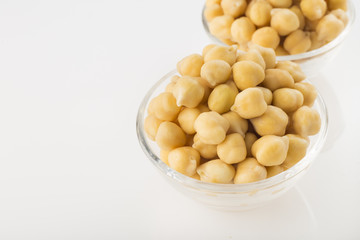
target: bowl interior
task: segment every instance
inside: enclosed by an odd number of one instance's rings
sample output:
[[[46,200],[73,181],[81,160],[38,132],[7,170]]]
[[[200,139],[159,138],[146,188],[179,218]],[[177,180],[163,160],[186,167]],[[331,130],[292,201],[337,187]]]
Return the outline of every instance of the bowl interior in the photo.
[[[186,176],[177,172],[169,167],[159,158],[160,150],[156,143],[150,140],[146,135],[144,128],[144,120],[147,115],[147,108],[150,100],[165,90],[166,85],[170,82],[170,78],[177,73],[175,69],[167,74],[157,82],[152,87],[145,96],[139,108],[138,112],[136,125],[138,138],[140,144],[146,156],[155,166],[163,174],[170,178],[190,187],[203,191],[207,190],[212,192],[225,193],[244,192],[258,190],[270,187],[276,185],[297,175],[309,166],[321,149],[325,141],[328,125],[328,113],[323,99],[319,93],[313,107],[319,112],[321,119],[321,128],[318,134],[310,137],[310,144],[308,148],[306,156],[299,162],[291,168],[273,177],[258,182],[243,184],[221,184],[207,183]]]

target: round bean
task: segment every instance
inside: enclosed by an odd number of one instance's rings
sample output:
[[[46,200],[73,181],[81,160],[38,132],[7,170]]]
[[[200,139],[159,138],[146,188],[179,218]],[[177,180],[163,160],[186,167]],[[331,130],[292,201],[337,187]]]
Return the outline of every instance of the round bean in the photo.
[[[245,119],[249,119],[261,116],[263,114],[264,114],[267,109],[267,104],[265,100],[263,92],[259,89],[257,88],[248,88],[242,91],[236,96],[234,105],[231,108],[231,110],[237,113],[241,117]]]
[[[231,68],[229,64],[225,61],[221,60],[210,60],[212,61],[208,61],[202,66],[201,71],[201,77],[206,80],[211,87],[214,87],[220,84],[225,82],[230,78],[231,72]]]
[[[234,179],[234,183],[237,184],[249,183],[259,181],[267,178],[267,172],[265,167],[260,164],[259,163],[256,159],[252,158],[248,158],[238,164],[237,166],[236,173]]]
[[[215,87],[211,93],[208,100],[208,105],[210,110],[215,111],[221,114],[229,111],[231,107],[234,103],[236,95],[238,94],[238,90],[233,82],[230,82],[225,84],[221,84]]]
[[[225,138],[230,125],[228,121],[218,113],[213,111],[209,112],[207,112],[201,113],[195,121],[194,127],[201,141],[207,144],[218,144],[222,142]]]
[[[203,98],[205,91],[204,87],[196,80],[190,77],[181,77],[177,82],[172,92],[175,98],[176,98],[176,102],[178,106],[184,106],[189,108],[193,108],[199,105]]]
[[[251,149],[252,153],[260,164],[264,166],[273,166],[282,164],[286,160],[287,153],[289,146],[289,138],[286,136],[281,137],[272,135],[268,135],[260,138],[254,143]]]
[[[231,183],[232,179],[233,179],[235,174],[235,170],[233,166],[226,163],[218,159],[216,159],[207,162],[201,165],[197,168],[197,172],[200,176],[201,181],[213,183],[222,183],[224,184]]]
[[[203,57],[201,55],[197,54],[193,54],[183,58],[179,63],[178,61],[177,68],[178,72],[183,76],[187,76],[198,77],[200,76],[200,72],[201,68],[204,63]]]
[[[259,28],[253,33],[252,38],[252,42],[261,46],[268,48],[276,49],[278,46],[280,42],[280,38],[277,32],[274,28],[270,27],[261,27],[263,28]]]
[[[246,147],[244,139],[242,135],[238,133],[234,133],[227,135],[224,141],[218,145],[217,146],[217,154],[221,160],[228,164],[233,164],[238,163],[242,161],[246,158],[247,153],[246,151]]]
[[[261,83],[264,80],[265,76],[264,69],[258,64],[252,61],[242,61],[235,63],[233,66],[233,75],[234,81],[237,87],[241,90],[245,90],[245,89],[250,87],[254,87]]]
[[[312,109],[307,106],[302,106],[294,113],[292,117],[294,131],[301,136],[305,137],[317,134],[320,130],[321,125],[321,121],[319,113],[314,109]]]
[[[223,10],[225,15],[228,15],[234,17],[232,18],[236,18],[244,14],[247,7],[247,1],[245,0],[222,0],[221,2],[221,6]]]
[[[261,136],[270,135],[274,135],[283,136],[285,133],[286,127],[288,123],[288,117],[286,113],[281,109],[277,107],[271,105],[270,104],[264,114],[256,118],[250,119],[251,122],[254,127],[256,132]]]
[[[220,16],[213,18],[211,22],[209,22],[209,32],[218,38],[223,39],[230,39],[231,37],[231,26],[234,20],[234,18],[228,15],[224,15]]]
[[[159,127],[155,138],[156,142],[161,149],[169,151],[175,148],[184,146],[186,142],[186,136],[184,132],[179,126],[172,122],[171,122],[166,121],[161,123]]]
[[[195,134],[194,124],[196,119],[200,114],[201,113],[199,109],[195,108],[185,108],[179,113],[178,117],[178,121],[180,126],[186,134]]]
[[[170,167],[176,171],[190,177],[196,174],[196,169],[200,162],[200,156],[199,154],[194,148],[190,147],[180,147],[170,151],[168,155],[168,162]]]

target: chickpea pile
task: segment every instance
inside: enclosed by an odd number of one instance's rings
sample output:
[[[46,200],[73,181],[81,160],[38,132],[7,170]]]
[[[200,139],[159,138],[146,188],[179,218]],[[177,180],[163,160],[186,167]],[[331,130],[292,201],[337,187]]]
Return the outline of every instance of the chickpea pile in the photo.
[[[192,54],[182,59],[177,66],[180,76],[174,75],[164,91],[150,101],[148,107],[148,113],[144,123],[144,128],[149,138],[157,143],[161,150],[160,155],[161,160],[175,170],[185,175],[202,181],[214,183],[232,183],[236,184],[247,183],[262,180],[273,176],[291,167],[301,160],[305,155],[310,141],[308,137],[318,133],[321,125],[319,113],[311,108],[317,96],[316,90],[310,83],[304,82],[305,76],[298,64],[288,61],[276,63],[275,51],[271,48],[265,48],[254,44],[248,52],[240,52],[236,46],[220,46],[212,44],[204,48],[202,54]]]
[[[240,50],[247,51],[250,44],[257,44],[269,48],[273,48],[278,56],[299,54],[319,48],[336,38],[344,29],[348,21],[348,17],[346,13],[347,7],[347,0],[207,0],[204,12],[204,16],[208,24],[210,33],[223,42],[229,45],[237,44]]]

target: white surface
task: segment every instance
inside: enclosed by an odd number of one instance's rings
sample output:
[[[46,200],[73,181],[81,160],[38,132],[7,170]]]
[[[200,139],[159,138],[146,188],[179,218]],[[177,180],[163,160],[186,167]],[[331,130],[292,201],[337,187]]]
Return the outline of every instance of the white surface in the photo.
[[[330,115],[330,131],[328,143],[311,170],[295,188],[278,200],[263,208],[254,211],[239,213],[216,212],[201,206],[172,189],[163,179],[141,151],[135,133],[135,116],[142,97],[153,83],[174,67],[177,61],[185,55],[200,51],[209,41],[201,26],[200,15],[203,1],[168,1],[164,0],[148,1],[97,1],[1,1],[0,7],[0,239],[241,239],[356,239],[360,239],[360,149],[358,145],[360,130],[359,104],[360,100],[359,87],[360,23],[356,22],[352,32],[344,44],[343,50],[316,83],[328,104]]]

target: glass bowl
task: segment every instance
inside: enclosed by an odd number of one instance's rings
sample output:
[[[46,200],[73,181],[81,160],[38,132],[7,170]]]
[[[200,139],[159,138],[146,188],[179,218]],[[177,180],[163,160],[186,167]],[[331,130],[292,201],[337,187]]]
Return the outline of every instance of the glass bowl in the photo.
[[[174,70],[167,74],[162,78],[148,91],[139,107],[136,124],[137,135],[140,144],[147,158],[159,171],[164,178],[176,189],[192,199],[202,203],[207,206],[220,210],[235,211],[239,211],[251,209],[261,206],[272,200],[277,198],[288,190],[306,173],[324,144],[327,133],[328,123],[328,113],[324,101],[319,94],[313,107],[319,112],[321,119],[321,128],[319,133],[315,136],[310,137],[311,141],[306,156],[299,162],[291,168],[273,177],[258,182],[243,184],[219,184],[203,182],[186,176],[177,172],[169,167],[159,158],[160,150],[156,143],[152,141],[148,138],[144,129],[144,120],[147,114],[147,108],[150,100],[165,90],[166,85],[170,82],[171,77],[178,73]]]
[[[338,53],[341,48],[341,44],[346,37],[349,33],[352,27],[356,17],[356,9],[354,4],[352,0],[348,0],[348,7],[347,12],[349,19],[349,21],[345,28],[334,40],[327,44],[317,49],[304,53],[293,55],[281,56],[277,56],[277,61],[293,61],[299,64],[306,75],[309,77],[317,75],[323,67],[324,67],[330,62],[331,62]],[[211,40],[217,44],[227,45],[210,33],[209,29],[208,24],[204,16],[205,4],[202,13],[202,20],[203,26],[207,34]]]

